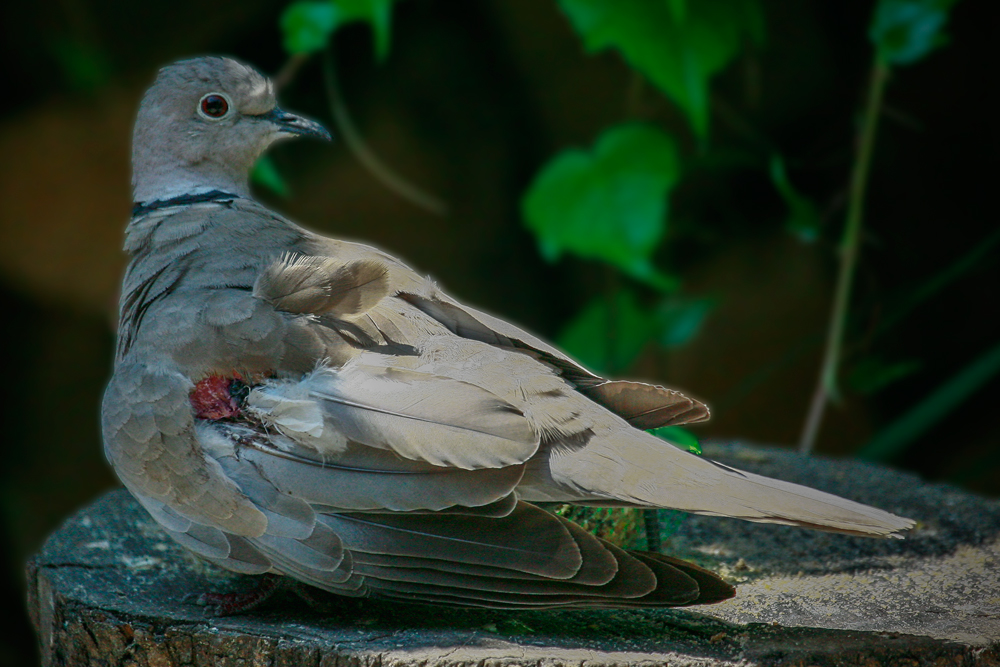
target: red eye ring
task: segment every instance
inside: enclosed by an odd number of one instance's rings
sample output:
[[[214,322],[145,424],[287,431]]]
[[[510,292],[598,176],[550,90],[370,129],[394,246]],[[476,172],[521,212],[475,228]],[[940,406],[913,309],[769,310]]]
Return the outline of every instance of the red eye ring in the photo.
[[[210,93],[201,98],[199,105],[199,109],[202,115],[212,119],[216,119],[224,117],[229,112],[229,103],[225,96],[215,93]]]

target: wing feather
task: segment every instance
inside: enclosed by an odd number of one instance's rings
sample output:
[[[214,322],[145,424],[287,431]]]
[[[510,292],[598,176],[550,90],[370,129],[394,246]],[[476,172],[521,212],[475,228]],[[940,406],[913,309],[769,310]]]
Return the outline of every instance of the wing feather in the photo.
[[[580,387],[581,393],[619,415],[635,428],[648,429],[665,426],[699,422],[708,420],[710,416],[707,406],[676,391],[659,386],[629,381],[609,381],[601,384],[588,387]]]
[[[353,361],[338,369],[321,367],[300,382],[276,381],[254,390],[248,399],[249,405],[261,419],[275,423],[281,430],[283,415],[293,413],[284,407],[294,405],[295,422],[285,421],[285,435],[294,436],[290,431],[297,431],[318,439],[324,427],[321,418],[338,436],[374,447],[388,449],[408,459],[423,461],[439,466],[467,469],[500,468],[523,463],[536,452],[540,439],[521,411],[485,389],[463,381],[427,372],[389,366],[377,364],[386,355],[366,354],[361,361]]]
[[[255,466],[278,491],[315,505],[334,507],[342,511],[386,511],[440,510],[456,506],[476,507],[490,504],[510,495],[519,482],[523,473],[523,465],[494,469],[467,470],[426,466],[410,470],[366,468],[321,462],[271,448],[248,448],[240,453],[244,461]],[[382,457],[374,457],[373,463],[377,464]]]
[[[518,503],[518,507],[507,517],[492,519],[451,515],[342,514],[329,516],[330,525],[351,551],[407,557],[444,559],[455,562],[498,567],[560,579],[568,579],[577,574],[583,564],[580,547],[570,532],[558,518],[525,503]]]
[[[285,253],[261,272],[254,285],[253,295],[269,303],[279,310],[296,313],[328,314],[338,317],[354,316],[366,312],[389,293],[389,267],[373,258],[369,258],[347,262],[331,257],[302,255],[293,253]]]
[[[559,374],[592,400],[622,417],[636,428],[646,429],[675,424],[699,422],[709,418],[709,412],[706,406],[675,391],[658,386],[638,382],[608,381],[596,375],[565,354],[531,334],[486,313],[458,303],[439,291],[430,283],[426,283],[421,293],[403,293],[398,296],[444,325],[457,336],[486,343],[497,347],[529,354],[558,370]]]

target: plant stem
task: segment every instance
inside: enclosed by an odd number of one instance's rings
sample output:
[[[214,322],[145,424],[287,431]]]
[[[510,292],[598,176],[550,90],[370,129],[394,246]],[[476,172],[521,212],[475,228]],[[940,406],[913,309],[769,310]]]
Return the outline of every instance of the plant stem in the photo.
[[[865,194],[885,86],[890,72],[890,66],[876,57],[868,89],[868,98],[858,148],[851,179],[847,217],[841,248],[841,262],[832,309],[823,361],[820,374],[800,441],[799,450],[806,453],[813,451],[828,399],[839,399],[837,379],[853,280],[860,243]]]
[[[291,55],[286,61],[278,73],[274,76],[272,80],[276,90],[280,92],[294,80],[301,68],[309,59],[311,55],[299,53]]]
[[[332,113],[337,129],[351,152],[368,171],[387,188],[401,197],[431,213],[441,216],[447,216],[448,206],[446,202],[424,191],[397,174],[381,161],[366,143],[350,116],[340,91],[333,62],[331,46],[328,44],[325,50],[323,65],[325,85]]]

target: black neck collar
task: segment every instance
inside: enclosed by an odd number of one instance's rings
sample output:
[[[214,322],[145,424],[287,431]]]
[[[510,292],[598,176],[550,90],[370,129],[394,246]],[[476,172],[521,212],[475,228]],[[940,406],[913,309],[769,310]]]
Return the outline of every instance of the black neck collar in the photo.
[[[133,203],[132,218],[141,216],[158,209],[169,207],[209,202],[229,202],[243,197],[218,190],[213,190],[205,193],[182,195],[170,198],[142,203],[138,202]]]

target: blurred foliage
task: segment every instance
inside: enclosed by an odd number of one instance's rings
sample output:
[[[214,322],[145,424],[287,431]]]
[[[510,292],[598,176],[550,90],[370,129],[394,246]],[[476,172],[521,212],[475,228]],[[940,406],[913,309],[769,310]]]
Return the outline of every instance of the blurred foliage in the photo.
[[[608,264],[664,293],[678,290],[679,282],[650,263],[666,236],[669,208],[666,201],[684,178],[683,158],[668,135],[650,126],[624,125],[604,131],[591,155],[574,148],[558,154],[538,173],[523,202],[526,225],[537,235],[543,256],[553,261],[565,252]],[[685,112],[697,136],[704,142],[709,133],[709,91],[711,77],[732,63],[746,45],[763,46],[766,32],[762,10],[754,0],[648,3],[637,0],[558,0],[589,52],[612,48]],[[559,342],[571,353],[601,372],[616,373],[628,369],[652,340],[666,347],[689,341],[711,310],[711,300],[694,299],[665,323],[656,309],[644,305],[628,287],[612,287],[607,298],[592,301],[566,328]],[[947,41],[942,33],[955,0],[878,0],[868,32],[876,51],[874,68],[914,64]],[[861,235],[861,211],[884,85],[888,76],[873,76],[868,122],[864,125],[842,250],[852,258],[844,263],[829,337],[828,368],[821,379],[830,395],[835,396],[850,302],[851,275]],[[884,459],[904,447],[999,372],[991,350],[890,426],[865,449],[866,455]],[[783,156],[775,152],[769,159],[769,177],[788,208],[786,229],[805,242],[817,241],[823,229],[818,205],[791,185]],[[886,362],[875,353],[856,359],[849,381],[856,392],[872,394],[920,370],[921,360]],[[910,306],[932,296],[926,288],[911,295]],[[992,236],[978,246],[992,246]]]
[[[870,168],[875,149],[877,130],[884,111],[884,94],[894,65],[909,65],[919,60],[944,41],[942,31],[950,9],[956,0],[878,0],[869,29],[869,36],[875,48],[864,113],[861,119],[851,176],[846,219],[840,247],[840,265],[822,366],[800,441],[800,451],[808,453],[814,448],[828,400],[841,400],[839,384],[856,267],[863,236],[862,227]],[[910,422],[907,414],[900,419],[906,423],[930,424],[930,421]],[[898,425],[892,425],[887,430],[894,433]]]
[[[337,24],[337,11],[334,4],[329,0],[301,0],[290,5],[281,16],[280,23],[284,39],[283,46],[291,54],[309,54],[323,49]]]
[[[912,313],[921,304],[941,296],[944,290],[976,269],[982,267],[1000,245],[1000,227],[986,237],[976,242],[968,252],[942,270],[935,273],[897,298],[897,302],[892,309],[880,323],[875,333],[881,335],[891,332]]]
[[[849,383],[854,390],[865,395],[872,394],[903,378],[907,377],[920,370],[922,363],[918,360],[911,360],[891,362],[884,360],[875,354],[860,360],[854,367],[850,375]]]
[[[1000,345],[996,345],[974,360],[905,413],[892,422],[863,447],[857,455],[861,458],[874,461],[891,461],[922,434],[928,431],[1000,372]]]
[[[49,46],[50,51],[60,68],[70,89],[87,93],[95,91],[110,80],[112,72],[112,68],[106,53],[89,42],[84,40],[65,38],[60,38],[52,41]]]
[[[681,347],[693,339],[716,303],[715,299],[689,296],[674,293],[659,297],[656,307],[643,306],[633,288],[623,287],[613,292],[612,297],[594,299],[565,327],[558,339],[559,346],[586,366],[595,369],[629,369],[646,347],[652,343],[657,343],[664,348]]]
[[[374,49],[378,60],[383,60],[389,55],[392,11],[395,0],[298,0],[287,7],[280,20],[285,49],[291,54],[308,54],[322,50],[335,30],[351,23],[360,22],[369,24],[374,34]]]
[[[668,349],[685,345],[695,338],[704,322],[719,301],[713,297],[697,297],[674,293],[661,300],[654,316],[658,325],[657,330],[659,343],[663,348]]]
[[[652,434],[694,454],[701,455],[702,451],[700,444],[697,438],[688,430],[678,426],[667,426],[649,430]]]
[[[910,65],[927,56],[930,52],[946,43],[947,39],[943,32],[950,10],[957,0],[879,0],[869,31],[869,38],[876,46],[878,58],[883,62],[895,65]]]
[[[291,192],[290,188],[285,180],[281,175],[270,156],[265,154],[259,158],[251,173],[251,181],[255,184],[263,187],[282,198],[286,198],[290,196]]]
[[[560,347],[590,369],[629,368],[655,335],[656,325],[650,310],[640,305],[634,292],[626,288],[613,294],[610,299],[596,299],[586,306],[564,329],[557,342]]]
[[[821,218],[816,205],[812,200],[798,192],[792,185],[788,178],[784,161],[780,155],[773,155],[770,162],[770,175],[772,182],[784,201],[788,209],[788,214],[785,224],[787,230],[802,240],[808,242],[816,241],[820,234]]]
[[[697,137],[707,138],[709,126],[709,83],[711,78],[731,62],[748,38],[761,43],[765,34],[763,16],[756,0],[673,0],[669,2],[650,2],[646,0],[558,0],[583,40],[586,49],[592,53],[610,47],[617,49],[631,66],[644,75],[687,114]]]

